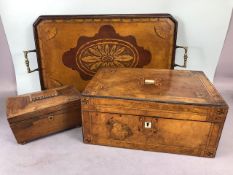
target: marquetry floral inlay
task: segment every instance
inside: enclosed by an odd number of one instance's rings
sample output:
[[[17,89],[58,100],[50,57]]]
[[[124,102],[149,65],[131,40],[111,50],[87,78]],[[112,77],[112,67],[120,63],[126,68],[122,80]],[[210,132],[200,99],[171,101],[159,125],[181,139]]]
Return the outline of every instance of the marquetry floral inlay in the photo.
[[[90,80],[95,74],[99,68],[106,67],[118,68],[119,67],[132,67],[132,68],[136,67],[141,68],[150,63],[151,59],[151,54],[149,50],[146,50],[142,47],[138,46],[137,42],[135,37],[131,35],[126,36],[122,36],[116,32],[113,26],[109,25],[104,25],[100,27],[98,32],[93,36],[79,36],[76,47],[72,48],[64,53],[62,58],[64,65],[70,68],[79,72],[80,76],[83,80]]]
[[[133,55],[129,49],[124,46],[120,46],[115,44],[111,45],[112,44],[99,44],[96,46],[88,48],[88,55],[81,58],[81,61],[88,66],[90,70],[95,71],[99,69],[101,67],[126,67],[134,61],[134,59]]]

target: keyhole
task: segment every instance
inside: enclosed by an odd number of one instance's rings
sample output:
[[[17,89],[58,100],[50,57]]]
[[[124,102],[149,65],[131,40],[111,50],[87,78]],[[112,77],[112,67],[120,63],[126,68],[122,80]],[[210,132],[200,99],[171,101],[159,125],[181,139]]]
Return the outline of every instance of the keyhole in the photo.
[[[54,119],[53,116],[49,116],[48,118],[50,121]]]
[[[147,128],[151,128],[151,122],[145,122],[144,127]]]

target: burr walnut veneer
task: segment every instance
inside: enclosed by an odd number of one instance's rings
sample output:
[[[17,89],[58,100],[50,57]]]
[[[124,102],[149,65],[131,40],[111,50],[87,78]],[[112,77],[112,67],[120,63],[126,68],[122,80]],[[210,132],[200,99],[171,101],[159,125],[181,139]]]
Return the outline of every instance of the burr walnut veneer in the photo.
[[[119,147],[184,154],[208,157],[214,157],[216,153],[217,148],[228,109],[227,105],[214,87],[202,72],[198,71],[160,70],[147,69],[106,68],[100,70],[89,83],[83,92],[81,101],[82,105],[83,136],[85,143],[104,145]]]
[[[23,144],[40,137],[48,135],[57,132],[72,128],[81,125],[80,93],[76,89],[72,87],[65,86],[54,89],[52,89],[36,93],[28,94],[15,97],[10,97],[7,102],[7,114],[9,123],[12,130],[18,143]]]

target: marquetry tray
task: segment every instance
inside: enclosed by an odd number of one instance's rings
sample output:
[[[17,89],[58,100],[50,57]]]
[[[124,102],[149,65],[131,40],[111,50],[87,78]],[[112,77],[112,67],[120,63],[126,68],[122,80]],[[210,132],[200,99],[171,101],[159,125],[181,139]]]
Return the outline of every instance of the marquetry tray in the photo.
[[[185,48],[184,63],[183,67],[186,67],[187,55],[187,47],[176,46],[177,26],[176,20],[170,14],[151,14],[149,15],[112,15],[58,16],[40,16],[33,25],[36,50],[25,51],[25,61],[29,73],[34,72],[29,68],[28,52],[37,52],[38,68],[42,89],[47,89],[57,87],[63,85],[74,85],[78,90],[82,91],[88,82],[95,74],[100,67],[130,67],[145,68],[168,69],[173,69],[175,65],[175,48]]]

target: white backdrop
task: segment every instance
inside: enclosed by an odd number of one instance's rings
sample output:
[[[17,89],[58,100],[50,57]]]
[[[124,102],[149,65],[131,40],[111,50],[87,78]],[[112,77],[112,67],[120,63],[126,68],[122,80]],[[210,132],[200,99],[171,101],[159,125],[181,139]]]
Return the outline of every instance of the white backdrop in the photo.
[[[18,1],[12,0],[0,0],[0,13],[6,33],[12,55],[16,73],[18,94],[40,90],[38,73],[27,74],[22,51],[35,48],[33,36],[32,25],[33,23],[39,15],[52,14],[56,15],[59,14],[116,14],[139,13],[170,13],[178,20],[178,34],[177,45],[189,45],[189,52],[188,69],[197,70],[203,70],[212,81],[214,74],[224,41],[230,18],[233,3],[232,0],[142,0],[69,0],[40,0],[36,1],[28,0],[22,0]],[[176,62],[182,63],[182,56],[179,52],[176,58]],[[37,68],[36,59],[31,58],[32,67]]]

